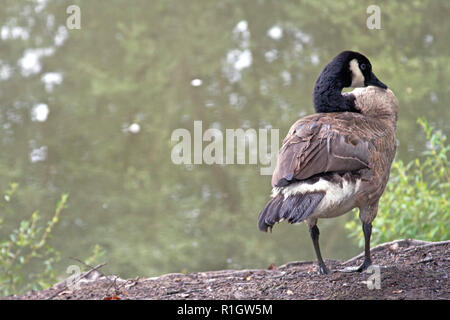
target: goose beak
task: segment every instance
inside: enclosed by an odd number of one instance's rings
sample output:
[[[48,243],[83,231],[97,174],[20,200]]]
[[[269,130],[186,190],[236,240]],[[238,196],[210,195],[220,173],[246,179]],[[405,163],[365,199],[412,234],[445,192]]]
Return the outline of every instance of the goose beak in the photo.
[[[373,72],[370,73],[370,78],[367,82],[367,85],[371,85],[379,87],[385,89],[389,88],[377,78]]]

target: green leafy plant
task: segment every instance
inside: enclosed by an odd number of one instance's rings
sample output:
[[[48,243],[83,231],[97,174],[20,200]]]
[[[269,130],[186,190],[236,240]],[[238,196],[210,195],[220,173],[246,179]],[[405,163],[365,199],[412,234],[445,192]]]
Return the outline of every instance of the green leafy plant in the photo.
[[[446,137],[442,131],[435,129],[423,119],[418,119],[418,123],[425,132],[427,141],[426,148],[422,158],[417,158],[407,164],[400,160],[394,161],[391,170],[390,180],[380,201],[378,214],[373,224],[372,243],[376,244],[401,238],[411,238],[432,241],[449,240],[450,226],[450,218],[449,201],[450,197],[449,164],[447,154],[450,149],[450,145],[446,144]],[[359,241],[359,245],[363,246],[363,236],[358,227],[360,223],[357,216],[345,225],[350,232],[350,237]]]
[[[48,244],[48,240],[51,236],[53,229],[58,222],[61,213],[66,206],[68,198],[68,194],[63,194],[57,204],[52,218],[48,221],[44,222],[38,211],[33,212],[29,219],[21,221],[19,227],[11,232],[8,236],[0,240],[0,295],[6,295],[15,294],[32,289],[42,289],[47,287],[56,282],[57,278],[53,266],[59,259],[59,253]],[[6,216],[13,213],[9,205],[19,185],[13,182],[0,201],[0,206],[3,212],[2,217]],[[0,218],[0,231],[5,228],[4,222],[4,218]]]
[[[93,265],[98,262],[99,262],[99,259],[105,256],[106,252],[100,245],[96,244],[92,249],[92,252],[90,256],[84,260],[84,265]]]

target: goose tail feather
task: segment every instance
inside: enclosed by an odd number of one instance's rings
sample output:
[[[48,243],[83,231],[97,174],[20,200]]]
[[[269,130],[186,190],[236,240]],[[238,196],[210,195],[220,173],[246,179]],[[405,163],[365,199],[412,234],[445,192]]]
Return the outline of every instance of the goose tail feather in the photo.
[[[258,228],[262,231],[266,232],[269,230],[271,231],[274,224],[286,220],[290,223],[298,223],[306,219],[316,208],[324,196],[325,192],[319,192],[300,194],[294,194],[284,198],[282,192],[280,192],[270,200],[259,214],[258,219]]]

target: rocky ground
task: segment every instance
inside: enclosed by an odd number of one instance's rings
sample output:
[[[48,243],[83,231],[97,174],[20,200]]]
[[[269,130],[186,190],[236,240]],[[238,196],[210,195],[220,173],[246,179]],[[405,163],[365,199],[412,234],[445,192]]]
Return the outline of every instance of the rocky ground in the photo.
[[[372,273],[345,273],[337,271],[346,267],[359,265],[362,261],[362,257],[358,256],[345,262],[329,260],[325,261],[332,271],[330,275],[318,275],[316,262],[293,262],[280,266],[271,266],[264,270],[227,270],[182,274],[167,274],[159,277],[143,279],[138,278],[126,280],[113,276],[106,276],[101,273],[101,264],[97,270],[88,270],[77,282],[78,288],[68,287],[66,280],[44,291],[33,291],[21,296],[10,296],[5,299],[63,299],[67,300],[90,299],[112,300],[139,299],[310,299],[450,299],[450,282],[449,278],[450,268],[450,241],[432,243],[415,240],[399,240],[372,248],[372,260],[378,267],[372,268]]]

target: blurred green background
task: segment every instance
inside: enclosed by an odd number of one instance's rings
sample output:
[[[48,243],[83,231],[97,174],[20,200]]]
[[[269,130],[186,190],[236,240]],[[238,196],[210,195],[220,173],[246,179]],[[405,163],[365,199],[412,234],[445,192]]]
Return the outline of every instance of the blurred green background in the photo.
[[[0,240],[36,209],[49,220],[62,193],[69,193],[69,199],[49,242],[62,257],[55,266],[61,275],[72,262],[69,257],[86,258],[97,243],[105,250],[106,271],[123,277],[152,276],[170,272],[211,270],[230,268],[264,268],[294,260],[316,259],[306,226],[277,225],[271,234],[261,233],[256,226],[257,215],[270,197],[270,176],[260,176],[260,165],[173,165],[170,156],[174,143],[170,140],[173,130],[183,127],[193,132],[193,120],[203,120],[203,130],[210,128],[280,128],[280,141],[295,120],[312,112],[312,87],[323,66],[340,51],[348,49],[362,52],[371,60],[375,74],[395,92],[400,104],[398,131],[399,147],[397,158],[408,162],[426,149],[425,136],[415,119],[422,117],[448,135],[450,126],[449,89],[450,57],[449,0],[411,1],[278,1],[272,0],[128,1],[0,0],[0,190],[6,190],[12,181],[20,185],[11,205],[13,212],[0,230]],[[344,225],[353,217],[349,215],[320,222],[322,252],[325,258],[346,259],[360,252],[357,243],[349,239]],[[382,30],[368,30],[366,8],[372,4],[380,5]],[[81,30],[68,30],[66,8],[72,3],[81,7]],[[137,134],[129,131],[130,124],[139,124]],[[6,213],[0,206],[0,218]]]

